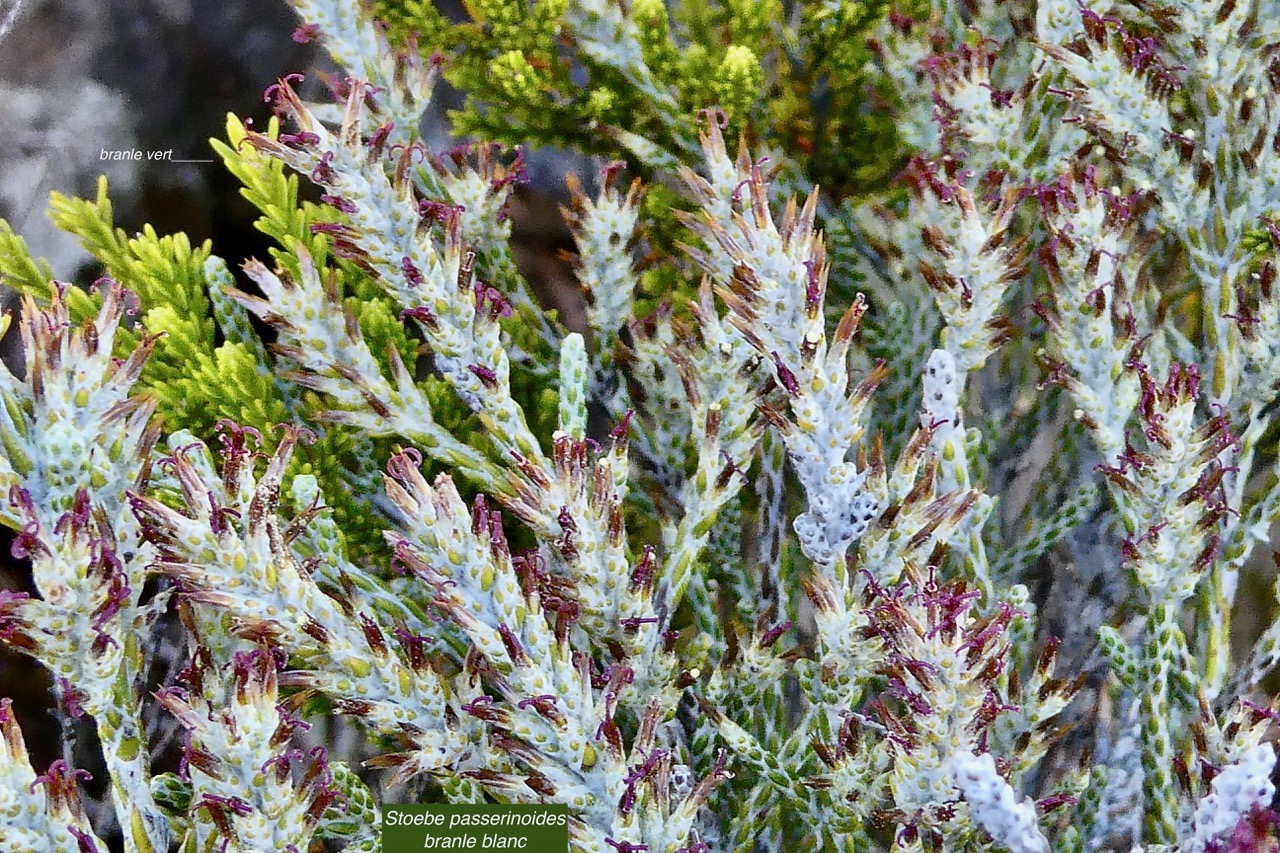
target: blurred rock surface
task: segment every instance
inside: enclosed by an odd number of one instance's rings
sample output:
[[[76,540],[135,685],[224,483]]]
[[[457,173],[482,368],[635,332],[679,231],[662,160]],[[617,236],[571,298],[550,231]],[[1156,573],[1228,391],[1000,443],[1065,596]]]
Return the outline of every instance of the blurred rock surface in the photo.
[[[285,71],[309,65],[315,49],[292,42],[293,14],[283,2],[191,0],[27,0],[8,36],[0,44],[0,212],[26,237],[33,250],[51,261],[56,275],[70,279],[89,258],[71,238],[54,230],[44,213],[49,193],[92,194],[99,174],[107,175],[120,226],[133,231],[149,220],[163,231],[187,230],[195,240],[208,237],[216,228],[213,212],[223,206],[214,196],[229,183],[219,180],[217,163],[182,163],[165,160],[103,161],[103,150],[172,151],[172,160],[209,160],[207,138],[221,135],[226,111],[264,111],[255,95]]]

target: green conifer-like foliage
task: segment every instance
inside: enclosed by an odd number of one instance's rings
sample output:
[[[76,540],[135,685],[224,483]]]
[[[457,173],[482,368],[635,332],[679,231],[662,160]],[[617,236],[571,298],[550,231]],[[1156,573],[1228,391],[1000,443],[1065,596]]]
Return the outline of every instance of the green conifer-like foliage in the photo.
[[[895,130],[895,95],[888,76],[875,65],[875,32],[884,22],[889,5],[878,2],[785,3],[780,0],[675,4],[646,0],[620,6],[517,0],[465,1],[463,19],[454,21],[423,0],[378,0],[374,14],[387,24],[391,42],[444,60],[446,80],[468,94],[466,104],[450,118],[460,133],[517,145],[557,145],[614,158],[630,158],[639,167],[661,168],[688,161],[697,151],[696,111],[716,105],[735,135],[745,132],[756,145],[786,156],[802,179],[821,182],[837,198],[882,189],[909,153]],[[909,14],[924,11],[905,7],[897,11]]]

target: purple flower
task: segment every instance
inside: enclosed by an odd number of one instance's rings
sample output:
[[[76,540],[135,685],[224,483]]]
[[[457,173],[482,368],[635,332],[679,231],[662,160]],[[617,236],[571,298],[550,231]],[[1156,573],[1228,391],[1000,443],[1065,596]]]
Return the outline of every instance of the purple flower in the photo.
[[[302,44],[306,44],[317,38],[320,34],[320,29],[318,24],[312,23],[298,25],[292,32],[292,38],[295,43]]]

